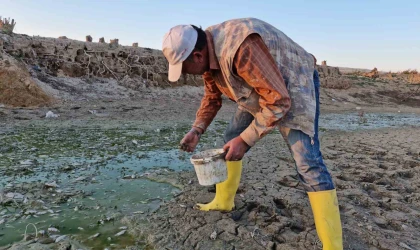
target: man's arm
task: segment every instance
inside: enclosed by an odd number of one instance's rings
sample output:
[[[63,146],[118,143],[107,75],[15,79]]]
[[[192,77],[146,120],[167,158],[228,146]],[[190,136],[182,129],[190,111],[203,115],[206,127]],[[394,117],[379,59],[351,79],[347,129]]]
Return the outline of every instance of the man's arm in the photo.
[[[211,72],[207,72],[203,74],[204,86],[205,90],[204,95],[202,99],[200,107],[196,114],[196,119],[192,127],[199,129],[200,133],[204,133],[220,109],[222,105],[222,97],[221,99],[222,93],[217,87],[213,78],[210,73]]]
[[[289,110],[291,105],[291,101],[283,78],[275,62],[263,40],[259,35],[253,34],[246,38],[237,52],[234,60],[234,64],[237,74],[247,82],[260,96],[259,102],[261,109],[256,115],[252,123],[241,133],[240,137],[250,146],[254,146],[256,142],[271,131],[276,126]]]

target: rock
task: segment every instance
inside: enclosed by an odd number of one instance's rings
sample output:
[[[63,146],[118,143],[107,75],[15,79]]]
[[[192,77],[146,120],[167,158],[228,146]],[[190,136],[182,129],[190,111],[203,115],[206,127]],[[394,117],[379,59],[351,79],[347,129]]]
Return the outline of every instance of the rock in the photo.
[[[59,243],[59,248],[58,246],[57,250],[68,250],[72,248],[72,246],[70,242],[68,241],[63,241]]]
[[[60,115],[53,113],[52,111],[48,111],[46,114],[45,118],[58,118]]]
[[[216,223],[218,229],[219,228],[220,228],[229,233],[235,235],[236,233],[236,229],[238,225],[232,220],[230,219],[222,219]]]
[[[118,228],[121,230],[127,230],[129,228],[125,226]]]
[[[386,228],[386,227],[388,224],[387,220],[386,220],[382,218],[374,217],[373,219],[374,223],[378,225],[378,226],[382,228]]]
[[[210,236],[210,239],[215,240],[216,240],[217,236],[217,232],[215,231],[214,230]]]
[[[399,245],[401,247],[406,248],[404,249],[415,250],[406,244],[402,242],[400,242]]]
[[[50,244],[55,242],[56,241],[50,238],[43,238],[38,241],[38,242],[42,244]]]
[[[370,78],[371,78],[375,79],[379,77],[379,73],[376,67],[373,70],[368,73],[364,73],[363,76]]]
[[[6,221],[5,219],[0,219],[0,225],[4,224]]]
[[[275,243],[271,241],[269,241],[266,245],[266,249],[270,250],[275,248]]]

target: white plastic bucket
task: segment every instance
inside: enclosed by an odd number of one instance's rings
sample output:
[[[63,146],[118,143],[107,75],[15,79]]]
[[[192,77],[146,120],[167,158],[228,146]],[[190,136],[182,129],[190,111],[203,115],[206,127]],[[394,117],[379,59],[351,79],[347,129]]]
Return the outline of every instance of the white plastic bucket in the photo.
[[[199,153],[192,156],[190,160],[193,165],[200,185],[207,186],[212,185],[223,182],[227,179],[227,169],[225,159],[224,160],[225,155],[223,149],[210,149],[212,150],[207,150]]]

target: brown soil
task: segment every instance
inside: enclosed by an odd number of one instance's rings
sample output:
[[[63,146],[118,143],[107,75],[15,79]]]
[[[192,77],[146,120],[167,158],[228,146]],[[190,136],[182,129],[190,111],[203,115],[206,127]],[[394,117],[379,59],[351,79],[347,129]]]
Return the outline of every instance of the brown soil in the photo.
[[[44,106],[50,103],[52,100],[34,81],[25,67],[19,63],[13,58],[0,54],[0,102],[6,105],[23,107],[40,106]]]

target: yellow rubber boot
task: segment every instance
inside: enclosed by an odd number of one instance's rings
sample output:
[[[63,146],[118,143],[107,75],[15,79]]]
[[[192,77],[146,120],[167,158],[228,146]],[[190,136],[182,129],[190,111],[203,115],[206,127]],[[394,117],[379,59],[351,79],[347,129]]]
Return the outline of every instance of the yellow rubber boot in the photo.
[[[340,216],[337,197],[335,188],[334,190],[321,191],[315,192],[308,192],[310,202],[312,209],[318,236],[323,245],[323,250],[341,250],[343,249],[341,221]]]
[[[214,210],[219,211],[231,211],[234,207],[234,198],[238,188],[240,181],[242,169],[242,160],[238,161],[226,161],[228,177],[226,181],[222,182],[223,183],[216,184],[216,193],[215,197],[211,203],[205,204],[198,204],[196,205],[199,210],[206,211]]]

